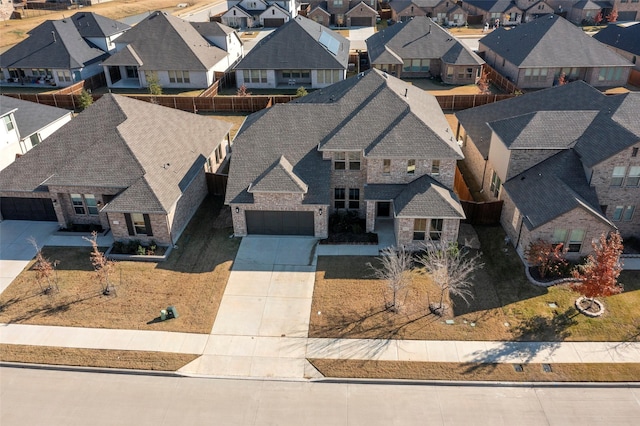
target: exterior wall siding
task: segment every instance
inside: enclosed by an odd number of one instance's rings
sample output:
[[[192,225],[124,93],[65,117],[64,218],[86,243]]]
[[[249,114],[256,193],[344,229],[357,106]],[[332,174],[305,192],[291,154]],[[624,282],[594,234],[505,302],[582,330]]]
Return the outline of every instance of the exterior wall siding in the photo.
[[[171,227],[170,232],[171,239],[170,243],[175,243],[178,239],[201,204],[208,192],[204,168],[203,168],[182,194],[168,215],[167,220]]]
[[[398,246],[402,245],[411,250],[420,250],[427,241],[417,241],[413,240],[414,224],[414,218],[406,218],[402,217],[395,220],[396,228],[396,243]],[[453,242],[457,241],[460,219],[444,219],[443,223],[442,240]]]
[[[431,175],[432,167],[432,159],[416,159],[416,169],[414,174],[407,174],[407,165],[408,159],[391,158],[390,174],[383,174],[383,163],[384,159],[374,158],[369,158],[367,164],[366,184],[405,184],[425,175]],[[436,180],[448,188],[452,188],[454,180],[456,160],[452,159],[440,159],[440,174],[431,176]]]
[[[139,241],[144,244],[150,244],[152,241],[161,244],[172,244],[170,233],[167,224],[167,216],[163,214],[149,214],[149,218],[153,235],[153,236],[140,235],[130,236],[128,230],[124,213],[117,213],[113,212],[108,214],[108,218],[115,241]]]
[[[519,149],[517,150],[510,150],[510,159],[507,174],[505,181],[528,169],[562,151],[560,150],[525,149]]]

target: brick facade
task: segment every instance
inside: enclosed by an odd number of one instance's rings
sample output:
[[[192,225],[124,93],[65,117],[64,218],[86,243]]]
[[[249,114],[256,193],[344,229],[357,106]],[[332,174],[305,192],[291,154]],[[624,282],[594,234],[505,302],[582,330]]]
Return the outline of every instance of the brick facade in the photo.
[[[169,213],[167,219],[167,223],[170,224],[170,232],[172,243],[176,242],[201,204],[208,193],[208,191],[204,169],[202,169],[189,185],[178,200],[174,207]]]
[[[396,245],[402,245],[411,250],[420,250],[428,240],[428,229],[426,233],[427,236],[425,240],[421,241],[417,241],[413,239],[415,218],[396,218],[395,223]],[[453,242],[457,241],[460,220],[456,219],[443,219],[442,240]]]
[[[153,236],[140,235],[130,236],[128,230],[124,213],[118,213],[112,212],[108,214],[110,226],[115,241],[122,241],[137,240],[144,244],[148,244],[153,241],[160,244],[173,244],[168,226],[167,216],[163,214],[149,214],[149,219]]]
[[[501,197],[504,201],[501,218],[501,225],[520,255],[524,257],[524,252],[531,242],[540,239],[549,242],[553,242],[554,230],[559,229],[567,229],[567,237],[571,230],[581,229],[586,232],[579,252],[566,252],[566,257],[570,259],[577,259],[587,255],[592,252],[591,242],[597,240],[602,233],[607,234],[615,229],[583,208],[576,208],[532,230],[528,229],[526,225],[522,225],[522,218],[520,214],[514,222],[514,215],[515,207],[510,197],[505,191]]]

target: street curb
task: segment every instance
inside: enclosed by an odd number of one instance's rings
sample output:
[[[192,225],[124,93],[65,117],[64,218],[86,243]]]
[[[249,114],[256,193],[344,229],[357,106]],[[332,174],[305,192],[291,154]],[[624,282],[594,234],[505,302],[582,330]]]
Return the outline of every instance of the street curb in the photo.
[[[381,385],[434,386],[488,387],[520,387],[524,388],[528,387],[537,388],[574,388],[578,387],[585,388],[618,388],[622,387],[635,388],[640,388],[640,382],[539,382],[477,381],[423,380],[401,379],[373,379],[324,378],[320,379],[313,379],[309,382],[322,382],[340,384],[360,384]]]
[[[42,364],[22,363],[0,361],[0,368],[31,369],[37,370],[60,371],[110,374],[148,376],[167,377],[184,377],[176,372],[153,370],[123,369],[114,368],[96,367],[69,366],[63,365]]]

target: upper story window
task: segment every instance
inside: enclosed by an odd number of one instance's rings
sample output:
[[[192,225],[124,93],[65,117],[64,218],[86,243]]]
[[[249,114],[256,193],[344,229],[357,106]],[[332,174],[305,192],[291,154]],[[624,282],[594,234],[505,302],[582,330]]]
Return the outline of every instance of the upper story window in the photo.
[[[637,187],[640,183],[640,166],[632,166],[628,167],[624,166],[617,166],[613,169],[611,181],[610,186],[618,186]]]
[[[361,166],[360,152],[334,152],[334,170],[360,170]]]
[[[343,0],[334,0],[333,3],[334,7],[339,7],[343,6]]]
[[[391,172],[391,160],[389,159],[384,159],[383,162],[383,174],[385,175],[389,175]]]
[[[501,180],[495,171],[492,172],[492,177],[490,186],[490,190],[493,195],[493,196],[498,197],[500,192],[501,186]]]
[[[622,186],[623,181],[626,174],[626,166],[615,166],[612,173],[611,186]]]
[[[635,206],[630,205],[628,206],[616,206],[612,218],[613,221],[631,221],[635,210]]]
[[[632,150],[631,157],[637,157],[639,148],[637,147],[633,147]]]
[[[2,119],[7,130],[9,132],[13,130],[14,130],[15,126],[12,119],[10,115],[6,115],[2,117]]]
[[[638,186],[640,182],[640,166],[631,166],[625,182],[625,186]]]
[[[431,171],[431,175],[436,176],[440,174],[440,160],[433,160],[432,163]]]
[[[410,159],[407,163],[407,174],[413,175],[414,173],[415,175],[416,165],[416,160],[414,159]]]

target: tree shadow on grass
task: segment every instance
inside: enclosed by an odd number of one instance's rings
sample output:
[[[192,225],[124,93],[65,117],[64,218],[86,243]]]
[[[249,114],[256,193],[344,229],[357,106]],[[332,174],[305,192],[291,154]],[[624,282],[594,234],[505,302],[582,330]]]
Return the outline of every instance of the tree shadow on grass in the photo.
[[[475,363],[465,371],[470,373],[480,370],[494,370],[499,363],[523,364],[536,361],[541,362],[552,362],[550,358],[564,340],[571,336],[570,328],[578,323],[576,318],[579,314],[575,308],[571,307],[563,312],[554,311],[552,317],[535,316],[521,323],[513,330],[514,336],[514,341],[502,342],[484,351],[477,351],[471,354],[473,358],[467,362]]]
[[[82,303],[88,300],[98,297],[103,297],[102,293],[96,292],[92,292],[84,295],[80,295],[76,298],[71,300],[66,300],[55,303],[49,303],[29,310],[9,319],[7,323],[11,324],[27,322],[33,318],[39,317],[54,316],[60,315],[70,310],[74,306]]]

